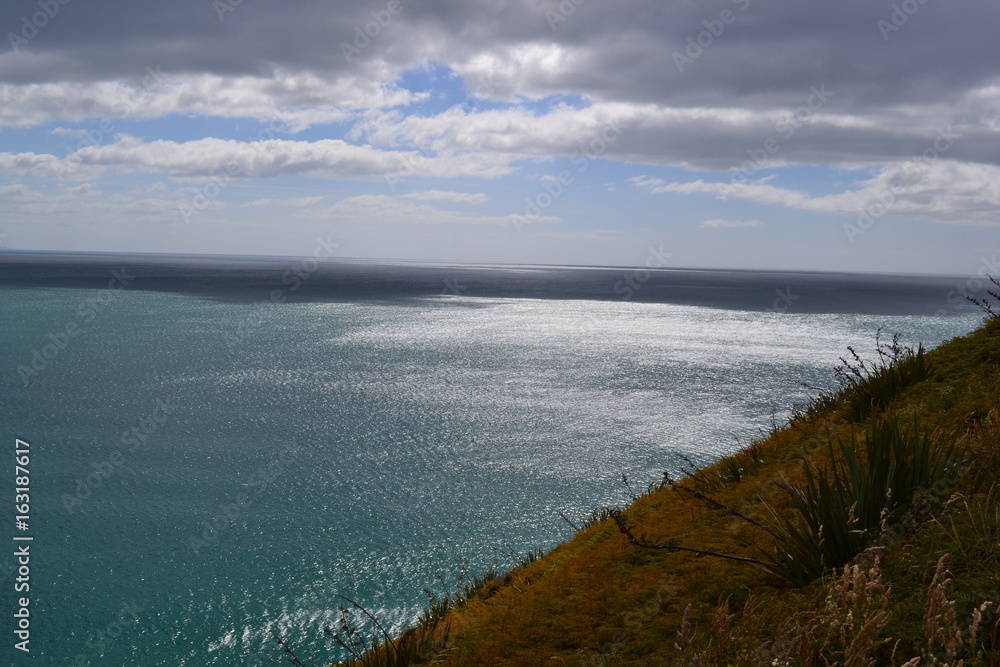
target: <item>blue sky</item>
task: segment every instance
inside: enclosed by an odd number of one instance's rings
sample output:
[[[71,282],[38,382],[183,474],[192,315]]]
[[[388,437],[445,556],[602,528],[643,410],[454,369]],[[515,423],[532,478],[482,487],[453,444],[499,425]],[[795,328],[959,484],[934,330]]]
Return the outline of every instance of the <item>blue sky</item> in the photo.
[[[0,8],[0,196],[0,249],[308,255],[319,237],[335,239],[344,258],[642,266],[655,248],[670,255],[670,266],[972,274],[996,260],[1000,201],[1000,51],[993,32],[1000,10],[971,0],[943,3],[850,2],[809,8],[787,0],[721,0],[702,3],[629,0],[613,5],[591,0],[484,2],[220,2],[132,3],[101,1],[46,5],[16,0]]]

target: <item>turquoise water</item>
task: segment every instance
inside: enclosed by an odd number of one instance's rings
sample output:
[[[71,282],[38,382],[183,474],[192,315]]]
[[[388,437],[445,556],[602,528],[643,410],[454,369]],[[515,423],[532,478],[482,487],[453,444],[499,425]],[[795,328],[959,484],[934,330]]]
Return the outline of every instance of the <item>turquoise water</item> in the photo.
[[[770,313],[650,303],[453,297],[414,298],[403,301],[289,304],[264,308],[167,293],[125,291],[102,303],[99,290],[0,289],[1,434],[30,442],[32,454],[32,656],[15,664],[170,665],[280,664],[282,659],[267,631],[271,626],[320,663],[337,655],[320,630],[336,619],[337,593],[350,595],[396,628],[414,618],[439,575],[452,584],[463,567],[475,574],[535,547],[550,548],[572,534],[557,512],[579,519],[595,507],[624,502],[623,471],[640,487],[678,468],[677,451],[703,463],[733,450],[809,394],[800,384],[830,386],[832,367],[849,344],[868,350],[878,326],[930,345],[974,329],[980,318]],[[50,342],[49,358],[36,374],[21,373]],[[7,600],[12,599],[9,557],[1,565]],[[12,497],[13,477],[6,474],[1,490]],[[76,336],[58,337],[73,322]]]

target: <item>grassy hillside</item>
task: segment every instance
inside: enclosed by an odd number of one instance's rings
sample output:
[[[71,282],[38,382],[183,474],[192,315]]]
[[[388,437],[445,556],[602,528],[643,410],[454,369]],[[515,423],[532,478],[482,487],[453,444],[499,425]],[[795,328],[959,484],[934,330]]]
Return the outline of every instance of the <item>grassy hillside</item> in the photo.
[[[995,665],[1000,659],[996,604],[1000,603],[1000,391],[1000,321],[993,318],[976,331],[926,353],[880,342],[882,357],[873,365],[850,356],[838,372],[842,390],[819,398],[782,428],[734,455],[680,480],[665,479],[622,511],[602,511],[569,542],[507,574],[474,582],[452,600],[432,606],[419,626],[392,641],[382,635],[363,611],[348,604],[341,627],[328,629],[329,638],[357,651],[356,665],[810,665]],[[382,642],[378,650],[365,652],[360,639],[370,646],[373,633]]]

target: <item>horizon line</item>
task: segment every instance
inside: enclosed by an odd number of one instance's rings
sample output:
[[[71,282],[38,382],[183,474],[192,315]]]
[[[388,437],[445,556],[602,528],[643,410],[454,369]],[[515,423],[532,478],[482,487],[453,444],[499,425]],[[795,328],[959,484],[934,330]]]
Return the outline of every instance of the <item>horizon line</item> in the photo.
[[[444,259],[410,259],[337,256],[314,259],[323,264],[348,264],[352,263],[388,266],[399,265],[433,268],[453,267],[458,268],[576,270],[621,270],[630,271],[641,270],[664,273],[675,272],[708,272],[765,273],[819,275],[924,277],[939,278],[967,278],[977,274],[931,273],[920,273],[889,271],[818,270],[783,268],[770,268],[671,266],[650,267],[639,265],[540,264],[536,263],[496,262]],[[305,255],[269,255],[247,254],[196,253],[188,252],[169,253],[140,251],[50,250],[0,248],[0,262],[12,256],[82,257],[87,258],[114,257],[134,257],[153,260],[186,259],[203,261],[214,260],[259,260],[269,261],[302,260]]]

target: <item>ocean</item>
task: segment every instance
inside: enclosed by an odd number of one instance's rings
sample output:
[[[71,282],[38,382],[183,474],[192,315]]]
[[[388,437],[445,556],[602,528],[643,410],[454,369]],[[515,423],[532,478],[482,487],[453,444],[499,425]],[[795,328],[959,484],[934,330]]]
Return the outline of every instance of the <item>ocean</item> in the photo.
[[[574,533],[559,513],[579,522],[594,509],[628,502],[623,473],[637,490],[683,468],[681,454],[700,466],[733,451],[789,416],[792,407],[833,384],[832,369],[849,344],[870,357],[877,331],[930,347],[974,329],[982,318],[957,297],[967,279],[950,277],[490,266],[306,260],[10,253],[0,257],[0,430],[9,447],[0,493],[14,499],[16,438],[30,447],[30,514],[26,531],[17,529],[13,502],[8,502],[8,536],[30,537],[30,656],[12,650],[13,620],[4,612],[4,649],[17,665],[277,665],[283,659],[269,631],[285,636],[299,654],[326,665],[340,655],[321,629],[336,622],[340,594],[355,599],[395,630],[413,621],[428,599],[423,589],[441,593],[493,566],[509,567],[530,549],[550,549]],[[14,609],[17,561],[10,555],[0,559],[4,609]]]

